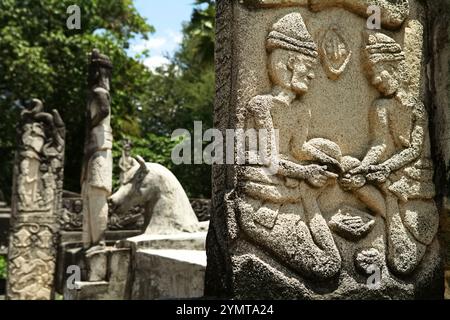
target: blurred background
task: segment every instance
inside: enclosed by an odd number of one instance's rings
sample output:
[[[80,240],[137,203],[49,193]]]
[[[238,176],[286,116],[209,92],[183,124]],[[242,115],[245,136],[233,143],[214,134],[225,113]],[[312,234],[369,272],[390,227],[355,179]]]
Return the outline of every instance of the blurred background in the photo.
[[[170,138],[173,131],[179,128],[193,130],[193,121],[202,121],[204,130],[212,126],[214,90],[214,32],[215,2],[211,0],[150,1],[146,0],[1,0],[0,5],[0,86],[0,188],[6,199],[10,198],[12,179],[12,169],[16,140],[15,128],[20,112],[27,100],[34,98],[42,99],[47,110],[58,109],[66,123],[67,137],[64,190],[80,192],[79,183],[84,142],[88,55],[94,47],[111,57],[114,64],[112,84],[112,123],[114,132],[115,180],[119,178],[118,160],[121,154],[122,140],[129,139],[133,142],[133,155],[139,154],[148,161],[161,163],[171,169],[179,179],[190,197],[210,198],[211,176],[210,167],[206,165],[188,165],[174,166],[170,157],[174,143]],[[68,30],[66,23],[69,16],[66,9],[74,3],[81,8],[81,30]]]

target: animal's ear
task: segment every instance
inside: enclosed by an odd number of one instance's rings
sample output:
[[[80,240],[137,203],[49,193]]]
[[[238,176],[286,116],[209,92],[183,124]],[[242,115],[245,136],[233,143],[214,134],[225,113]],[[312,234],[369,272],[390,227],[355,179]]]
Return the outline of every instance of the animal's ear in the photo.
[[[141,169],[145,171],[146,172],[148,172],[149,171],[146,165],[146,162],[141,156],[137,155],[136,159],[140,165]]]

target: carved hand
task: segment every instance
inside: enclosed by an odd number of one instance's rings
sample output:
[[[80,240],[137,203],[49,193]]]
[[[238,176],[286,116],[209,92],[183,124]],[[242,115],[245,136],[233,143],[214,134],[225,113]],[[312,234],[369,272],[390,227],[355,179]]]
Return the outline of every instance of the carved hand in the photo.
[[[354,175],[350,174],[347,174],[342,178],[339,180],[341,187],[346,191],[351,191],[362,188],[367,182],[366,178],[363,175],[359,174]]]
[[[381,165],[378,165],[374,166],[370,166],[369,169],[370,173],[366,177],[367,180],[372,182],[379,183],[385,183],[389,177],[391,173],[391,171],[385,166]]]
[[[324,187],[330,178],[335,179],[339,176],[335,174],[328,171],[327,170],[327,166],[311,165],[306,167],[307,171],[307,179],[306,179],[311,186],[318,188]]]
[[[361,165],[349,171],[349,174],[352,175],[367,174],[369,171],[370,166],[365,165]]]

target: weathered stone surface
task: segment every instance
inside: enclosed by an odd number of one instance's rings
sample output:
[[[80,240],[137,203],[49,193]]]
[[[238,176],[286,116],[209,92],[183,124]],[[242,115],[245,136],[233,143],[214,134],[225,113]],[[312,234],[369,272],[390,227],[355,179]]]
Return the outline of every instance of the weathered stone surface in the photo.
[[[79,261],[73,263],[79,265],[86,264],[86,271],[85,279],[90,281],[75,282],[75,288],[70,289],[64,283],[64,299],[69,300],[138,300],[196,298],[203,296],[204,286],[204,277],[206,265],[206,253],[205,248],[206,232],[199,233],[179,233],[171,235],[142,235],[119,241],[115,247],[108,247],[91,253],[85,258],[79,249],[67,249],[66,252],[71,254],[74,260],[79,259],[85,259],[83,263]]]
[[[206,265],[206,251],[182,250],[157,250],[147,249],[136,252],[136,268],[134,271],[135,276],[132,291],[132,300],[187,299],[202,298],[204,291],[204,276]]]
[[[131,209],[137,206],[143,208],[144,222],[143,228],[145,234],[153,235],[160,234],[170,234],[186,232],[197,232],[201,230],[201,226],[190,204],[190,202],[183,188],[176,177],[165,167],[156,163],[147,163],[139,156],[136,165],[128,171],[128,179],[123,184],[109,199],[111,210],[119,216],[125,214]]]
[[[58,220],[58,214],[61,209],[63,179],[65,136],[65,129],[64,124],[57,111],[53,110],[51,114],[43,111],[44,107],[41,101],[33,100],[29,107],[21,112],[21,121],[18,126],[18,147],[14,167],[11,226],[8,255],[7,299],[16,300],[47,300],[52,299],[54,292],[54,278],[59,227]]]
[[[111,71],[113,67],[109,57],[100,54],[98,50],[93,50],[90,59],[88,83],[90,89],[86,115],[86,138],[84,152],[84,158],[81,179],[83,204],[83,227],[84,247],[88,249],[93,247],[105,245],[105,232],[107,228],[108,216],[108,204],[107,200],[112,191],[112,171],[113,167],[112,148],[113,140],[112,129],[110,124],[111,118],[111,104],[110,89]]]
[[[110,247],[106,248],[93,252],[86,257],[88,270],[87,281],[79,281],[74,283],[75,288],[69,288],[65,284],[64,291],[64,300],[126,300],[129,296],[127,287],[130,268],[130,250]]]
[[[278,129],[279,144],[268,143],[263,151],[271,155],[269,164],[255,163],[248,159],[244,165],[216,165],[213,169],[213,208],[207,248],[208,256],[206,295],[242,298],[282,298],[301,299],[442,298],[444,288],[441,251],[437,236],[444,184],[433,177],[446,172],[447,147],[438,147],[442,139],[436,139],[436,126],[428,124],[437,114],[446,115],[447,101],[430,101],[437,95],[427,90],[430,83],[440,84],[443,80],[428,73],[426,63],[436,48],[426,42],[438,31],[428,28],[431,19],[429,6],[415,0],[398,2],[386,1],[223,1],[217,3],[217,67],[215,125],[218,129],[263,129],[275,136]],[[365,11],[370,3],[383,6],[383,29],[370,31],[366,29]],[[262,150],[245,149],[251,154]]]
[[[180,233],[169,235],[143,235],[121,241],[118,247],[131,248],[133,265],[130,271],[130,279],[131,292],[130,299],[137,300],[166,299],[186,299],[199,298],[203,296],[205,279],[206,259],[205,243],[206,239],[206,232],[200,232],[196,233]]]
[[[0,192],[0,255],[6,254],[8,244],[9,226],[11,214],[11,209],[7,204],[2,197],[1,190]]]

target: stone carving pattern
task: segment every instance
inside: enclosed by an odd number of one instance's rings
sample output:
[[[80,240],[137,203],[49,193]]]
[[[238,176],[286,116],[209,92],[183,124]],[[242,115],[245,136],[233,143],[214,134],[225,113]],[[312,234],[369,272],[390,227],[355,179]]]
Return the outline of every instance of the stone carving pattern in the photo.
[[[370,5],[375,5],[381,8],[381,22],[383,27],[390,29],[396,29],[404,22],[409,15],[410,11],[410,7],[409,0],[244,0],[243,2],[250,7],[271,8],[278,7],[309,6],[310,9],[314,11],[320,11],[324,9],[335,7],[341,7],[366,18],[370,16],[367,9]]]
[[[347,44],[343,36],[340,34],[338,26],[331,26],[327,31],[324,36],[320,48],[320,54],[324,68],[329,78],[336,81],[345,70],[352,56],[352,53]]]
[[[374,102],[370,111],[371,139],[373,143],[364,159],[360,160],[342,154],[340,147],[332,141],[321,138],[309,139],[305,120],[310,112],[303,107],[301,97],[307,93],[310,82],[314,78],[313,69],[317,62],[318,50],[299,13],[293,13],[285,16],[275,23],[267,38],[268,65],[273,88],[271,93],[254,97],[247,105],[247,128],[280,130],[279,170],[275,176],[268,175],[262,168],[249,164],[239,169],[241,184],[237,197],[239,224],[251,241],[279,259],[284,264],[307,278],[329,279],[335,277],[342,267],[340,254],[332,232],[351,241],[357,241],[369,233],[374,225],[374,216],[381,216],[385,220],[387,243],[387,263],[391,273],[402,276],[411,275],[420,264],[428,247],[435,239],[439,223],[438,211],[434,199],[433,168],[430,152],[428,134],[428,116],[423,103],[416,98],[416,93],[408,91],[408,70],[405,65],[405,55],[400,45],[391,38],[381,33],[368,35],[366,46],[366,72],[371,83],[380,93],[381,97]],[[325,220],[317,200],[328,187],[337,183],[344,190],[352,193],[367,206],[367,213],[353,208],[342,207],[328,224]],[[357,253],[355,263],[358,270],[367,270],[367,266],[381,263],[383,259],[374,247]],[[285,128],[287,118],[296,118],[298,122]],[[294,133],[290,129],[294,127],[299,129]]]
[[[43,112],[44,107],[41,101],[35,99],[21,114],[21,121],[18,126],[18,148],[14,168],[14,174],[11,228],[8,255],[8,274],[7,299],[22,300],[52,299],[53,293],[53,283],[56,254],[57,237],[59,229],[58,220],[58,213],[61,208],[63,178],[65,137],[65,126],[58,112],[54,110],[50,113]]]

